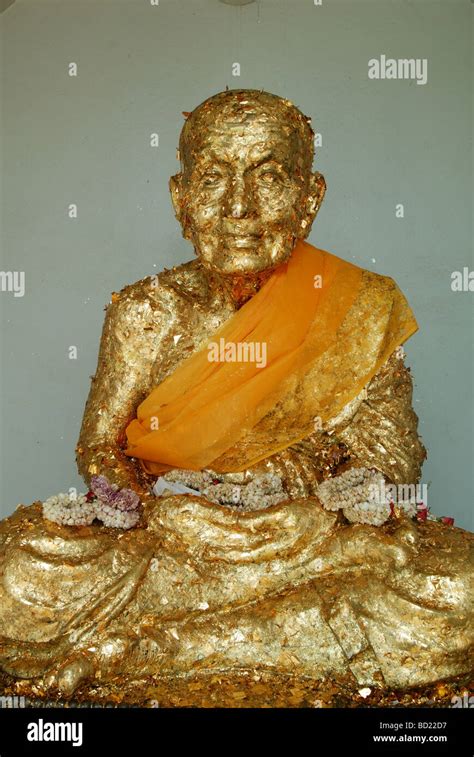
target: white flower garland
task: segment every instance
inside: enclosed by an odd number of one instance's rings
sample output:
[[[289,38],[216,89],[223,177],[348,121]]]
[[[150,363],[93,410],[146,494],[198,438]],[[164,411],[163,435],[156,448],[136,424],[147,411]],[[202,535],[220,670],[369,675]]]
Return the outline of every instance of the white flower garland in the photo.
[[[101,521],[104,526],[127,530],[137,525],[140,518],[139,510],[122,511],[105,502],[98,499],[90,500],[83,494],[76,495],[61,493],[48,498],[42,505],[43,517],[58,524],[68,526],[83,526],[90,525],[96,519]]]
[[[44,518],[59,524],[71,526],[76,525],[90,525],[96,517],[96,503],[87,501],[85,494],[80,494],[75,496],[62,493],[60,493],[47,499],[42,506]]]
[[[384,493],[384,477],[380,472],[362,468],[352,468],[347,471],[331,479],[325,481],[319,485],[317,495],[325,509],[332,511],[342,509],[345,516],[350,522],[377,525],[382,525],[389,517],[391,512],[389,495]]]
[[[172,483],[184,484],[211,502],[243,511],[253,511],[263,509],[288,499],[288,495],[284,490],[280,477],[274,474],[266,473],[255,476],[250,482],[241,484],[234,481],[228,481],[227,476],[209,471],[195,471],[180,469],[168,472],[165,477],[159,479],[163,496],[166,496],[166,481],[171,484],[169,491],[173,491]]]

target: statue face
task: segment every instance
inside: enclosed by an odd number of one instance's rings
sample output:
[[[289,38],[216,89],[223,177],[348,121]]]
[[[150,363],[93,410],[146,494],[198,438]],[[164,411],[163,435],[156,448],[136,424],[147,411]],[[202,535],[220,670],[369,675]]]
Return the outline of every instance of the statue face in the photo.
[[[184,172],[173,178],[171,185],[173,200],[186,237],[191,239],[197,253],[205,266],[223,273],[251,274],[274,268],[289,259],[297,238],[305,238],[324,192],[324,180],[303,167],[308,161],[304,159],[300,137],[289,128],[282,116],[281,122],[263,118],[258,114],[246,118],[244,122],[230,118],[216,123],[210,118],[205,130],[197,128],[189,142],[195,140],[184,165]]]

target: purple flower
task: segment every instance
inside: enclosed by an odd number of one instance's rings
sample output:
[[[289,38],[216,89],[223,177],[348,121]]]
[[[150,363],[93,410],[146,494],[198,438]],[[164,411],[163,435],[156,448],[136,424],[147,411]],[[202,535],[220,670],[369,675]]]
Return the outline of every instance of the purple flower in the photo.
[[[132,511],[137,510],[140,506],[141,502],[138,494],[130,489],[120,489],[116,484],[111,484],[105,476],[101,475],[96,475],[91,477],[91,490],[100,501],[113,507],[121,511]]]
[[[118,486],[114,484],[110,484],[107,478],[102,475],[95,475],[91,477],[91,490],[95,495],[99,499],[103,502],[112,502],[114,494],[118,491]]]

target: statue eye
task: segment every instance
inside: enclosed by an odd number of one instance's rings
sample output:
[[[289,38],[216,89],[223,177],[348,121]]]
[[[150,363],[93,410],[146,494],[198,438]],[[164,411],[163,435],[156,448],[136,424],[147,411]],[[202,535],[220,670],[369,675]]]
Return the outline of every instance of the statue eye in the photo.
[[[216,184],[222,177],[221,173],[217,171],[209,171],[204,174],[202,178],[202,184],[205,186],[212,186]]]
[[[260,181],[266,184],[270,184],[278,182],[280,180],[280,176],[278,172],[274,170],[262,171],[259,177]]]

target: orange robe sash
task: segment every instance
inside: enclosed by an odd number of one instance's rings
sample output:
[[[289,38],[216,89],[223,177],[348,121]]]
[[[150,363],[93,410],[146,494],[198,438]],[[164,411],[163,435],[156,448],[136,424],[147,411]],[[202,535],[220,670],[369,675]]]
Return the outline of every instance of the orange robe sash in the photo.
[[[307,436],[316,417],[323,421],[333,416],[365,386],[397,346],[417,330],[417,324],[405,298],[392,280],[369,272],[300,240],[287,263],[279,267],[261,289],[169,376],[156,387],[138,407],[137,416],[127,427],[127,455],[140,459],[147,472],[158,474],[173,468],[200,470],[208,466],[218,472],[242,470]],[[315,391],[306,389],[300,408],[291,409],[291,397],[297,396],[311,372],[315,375]],[[339,339],[342,352],[349,355],[354,345],[364,351],[364,358],[351,368],[338,353]],[[308,394],[315,394],[314,401],[308,402]],[[372,278],[369,287],[364,274]]]

